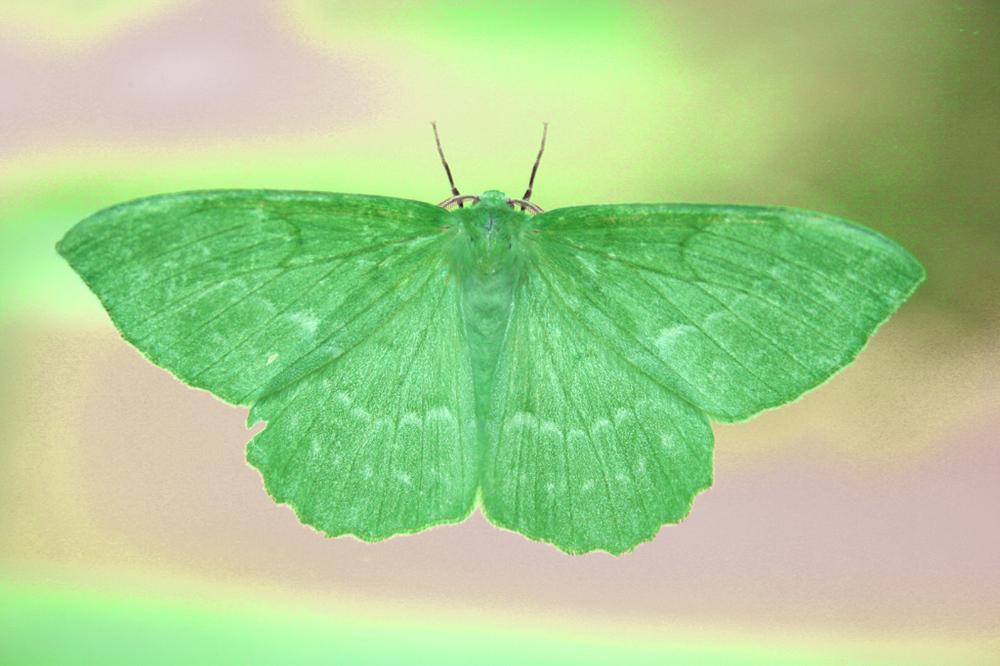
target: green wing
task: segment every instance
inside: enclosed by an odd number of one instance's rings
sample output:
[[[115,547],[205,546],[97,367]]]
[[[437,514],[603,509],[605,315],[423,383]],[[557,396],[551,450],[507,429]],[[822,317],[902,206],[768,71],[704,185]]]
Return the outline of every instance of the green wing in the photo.
[[[500,356],[493,405],[486,419],[482,495],[483,510],[491,522],[576,554],[598,549],[617,554],[632,550],[638,543],[652,539],[663,524],[678,521],[688,514],[694,494],[711,485],[713,435],[706,417],[696,408],[639,371],[585,327],[561,299],[545,273],[532,273],[518,293]]]
[[[576,320],[638,369],[720,422],[742,421],[763,410],[792,401],[823,382],[854,359],[878,327],[910,296],[925,276],[923,268],[905,249],[872,229],[833,217],[789,208],[697,205],[621,205],[566,208],[543,213],[534,219],[541,236],[538,269]]]
[[[492,521],[573,553],[599,549],[618,554],[654,537],[661,525],[684,518],[696,494],[712,482],[712,435],[707,420],[736,421],[795,399],[851,362],[878,326],[911,294],[924,276],[923,269],[904,249],[876,232],[836,218],[781,208],[681,205],[623,205],[559,209],[536,215],[532,265],[519,289],[501,353],[492,409],[488,418],[483,490],[483,507]]]
[[[172,194],[135,201],[103,210],[72,228],[58,249],[98,296],[125,338],[152,360],[192,386],[205,388],[230,403],[252,405],[248,423],[266,420],[269,425],[248,444],[248,460],[262,472],[269,492],[277,501],[290,503],[302,520],[331,535],[352,534],[369,541],[462,519],[472,511],[478,479],[471,367],[460,319],[455,282],[447,279],[448,212],[430,204],[380,197],[303,192],[219,191]]]

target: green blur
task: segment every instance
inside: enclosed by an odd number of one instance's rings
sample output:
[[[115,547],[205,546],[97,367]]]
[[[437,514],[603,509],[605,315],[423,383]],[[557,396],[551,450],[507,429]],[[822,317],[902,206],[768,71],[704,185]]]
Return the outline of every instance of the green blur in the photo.
[[[231,601],[229,606],[158,596],[73,590],[0,578],[0,663],[9,666],[32,664],[170,665],[179,664],[370,664],[489,665],[534,664],[578,666],[601,664],[712,666],[763,664],[779,666],[860,663],[900,664],[981,663],[976,650],[950,649],[946,644],[925,646],[873,641],[863,643],[782,637],[733,639],[732,635],[684,640],[596,640],[584,631],[564,632],[450,625],[348,617]]]

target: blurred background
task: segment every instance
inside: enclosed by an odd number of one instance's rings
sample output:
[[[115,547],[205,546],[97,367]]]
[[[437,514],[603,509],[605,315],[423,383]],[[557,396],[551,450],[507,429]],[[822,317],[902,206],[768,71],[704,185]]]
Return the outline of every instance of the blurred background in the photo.
[[[3,0],[0,14],[0,663],[191,663],[311,662],[425,663],[995,663],[1000,651],[1000,68],[1000,7],[993,1],[639,1],[143,0]],[[715,486],[698,497],[689,518],[626,556],[572,556],[489,525],[482,517],[375,544],[324,538],[268,498],[258,473],[244,462],[246,412],[180,383],[122,342],[97,301],[53,250],[56,241],[77,221],[102,207],[138,196],[201,188],[292,188],[389,195],[436,203],[450,194],[430,133],[435,120],[460,191],[523,193],[545,121],[550,133],[532,199],[544,208],[614,202],[703,202],[783,205],[822,211],[870,225],[906,246],[930,275],[851,367],[801,400],[742,424],[716,427]]]

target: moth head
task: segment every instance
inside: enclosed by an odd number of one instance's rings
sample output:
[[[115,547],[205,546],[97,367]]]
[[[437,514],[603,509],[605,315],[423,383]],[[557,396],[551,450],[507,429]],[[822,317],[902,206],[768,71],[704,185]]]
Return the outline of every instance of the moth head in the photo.
[[[459,195],[451,197],[443,201],[437,205],[448,210],[453,210],[457,208],[462,208],[467,204],[474,206],[498,207],[504,205],[515,210],[519,209],[524,212],[534,215],[544,211],[539,206],[526,200],[512,198],[497,190],[489,190],[480,195]]]

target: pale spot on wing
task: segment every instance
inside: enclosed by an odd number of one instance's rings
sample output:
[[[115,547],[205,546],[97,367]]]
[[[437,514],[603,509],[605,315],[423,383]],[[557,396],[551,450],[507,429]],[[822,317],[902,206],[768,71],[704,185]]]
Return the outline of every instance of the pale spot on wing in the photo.
[[[702,323],[701,328],[703,331],[712,332],[715,328],[716,324],[721,324],[725,328],[729,328],[733,325],[727,321],[728,318],[724,312],[718,311],[710,314],[706,317]]]
[[[531,412],[520,411],[514,413],[503,422],[502,429],[502,438],[509,441],[533,441],[538,427],[538,420]],[[524,469],[518,471],[516,479],[516,484],[528,484],[530,480],[529,476]]]
[[[668,357],[673,350],[675,346],[682,343],[683,339],[686,337],[699,332],[698,328],[691,325],[683,324],[662,329],[657,335],[655,342],[663,357]]]
[[[599,418],[595,420],[591,429],[592,435],[595,439],[613,436],[614,432],[614,428],[612,422],[605,418]]]
[[[674,438],[669,436],[666,434],[661,434],[660,438],[661,446],[664,450],[668,451],[672,456],[679,452],[679,448]]]
[[[542,423],[540,430],[541,439],[543,442],[548,441],[561,441],[563,438],[563,430],[555,423],[551,421],[546,421]]]
[[[311,265],[316,262],[316,257],[308,253],[302,253],[304,254],[290,256],[284,260],[284,266],[289,269],[298,268]]]
[[[512,428],[533,430],[538,427],[538,420],[534,415],[528,412],[521,411],[513,414],[507,421],[507,427]]]
[[[352,407],[349,412],[349,416],[354,419],[365,422],[372,422],[373,420],[372,414],[363,408],[359,407]]]
[[[419,426],[423,426],[423,421],[417,413],[413,412],[407,412],[400,417],[399,422],[400,426],[408,425]]]
[[[309,337],[313,337],[315,334],[319,323],[316,318],[304,313],[291,313],[287,315],[287,319],[305,331]]]
[[[331,408],[336,412],[341,413],[345,413],[349,419],[356,422],[360,422],[366,426],[377,425],[374,420],[371,413],[361,407],[352,407],[353,401],[349,393],[340,390],[331,395],[330,400]]]
[[[581,253],[576,255],[576,258],[585,269],[590,273],[594,275],[598,275],[598,271],[592,258],[586,254]]]
[[[252,311],[261,320],[268,319],[278,312],[278,308],[274,301],[268,297],[257,294],[250,294],[244,299],[244,304],[247,311]]]
[[[266,363],[266,365],[269,365],[277,358],[278,354],[276,353],[272,353],[274,354],[271,354]]]
[[[427,422],[443,422],[449,424],[454,424],[456,420],[450,409],[445,406],[436,406],[429,409],[428,410],[425,417]]]
[[[220,282],[220,287],[224,287],[234,293],[248,292],[252,291],[251,285],[247,281],[242,278],[236,277],[238,278],[230,278],[221,283]]]
[[[616,422],[620,424],[626,421],[635,421],[635,415],[633,410],[622,408],[618,408],[615,412],[614,418]]]

